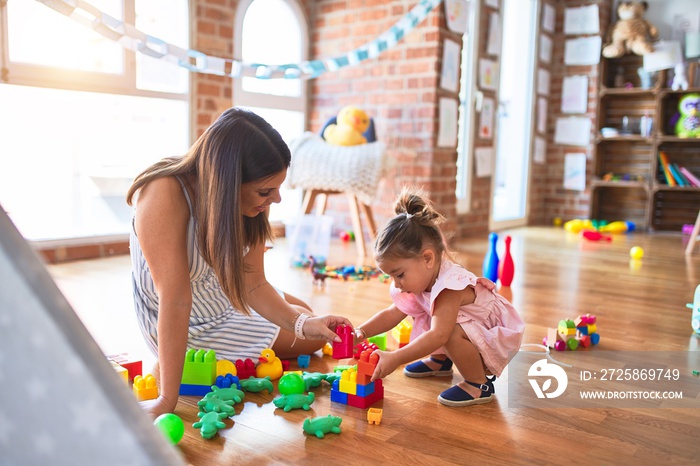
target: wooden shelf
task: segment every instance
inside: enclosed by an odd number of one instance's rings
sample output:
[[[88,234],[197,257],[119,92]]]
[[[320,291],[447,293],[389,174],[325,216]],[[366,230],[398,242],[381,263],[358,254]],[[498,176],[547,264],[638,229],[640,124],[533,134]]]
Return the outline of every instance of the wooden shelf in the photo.
[[[634,55],[628,55],[614,60],[602,59],[599,68],[600,75],[597,114],[597,134],[595,141],[593,178],[591,185],[590,219],[625,220],[634,222],[639,230],[668,231],[679,231],[683,224],[694,223],[700,203],[700,187],[668,186],[660,169],[659,152],[664,152],[670,162],[684,167],[694,174],[700,175],[700,138],[678,138],[671,123],[678,110],[678,103],[683,95],[693,92],[700,93],[699,87],[677,92],[663,87],[666,79],[665,73],[658,73],[656,82],[649,88],[641,88],[637,72],[642,63],[642,58]],[[623,121],[629,124],[628,129],[638,133],[603,138],[599,131],[604,127],[612,127],[620,131]],[[653,118],[652,134],[648,137],[640,136],[640,119],[645,116]],[[637,86],[632,88],[612,87],[615,73],[624,76],[624,82]],[[618,176],[626,176],[644,181],[606,181],[602,178],[609,173]]]

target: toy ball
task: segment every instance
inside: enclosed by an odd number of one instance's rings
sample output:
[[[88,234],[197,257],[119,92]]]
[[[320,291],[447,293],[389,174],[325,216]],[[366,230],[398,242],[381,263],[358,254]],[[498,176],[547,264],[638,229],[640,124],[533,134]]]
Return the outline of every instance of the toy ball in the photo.
[[[282,376],[279,380],[278,385],[278,389],[280,393],[284,395],[301,394],[304,392],[305,386],[302,376],[297,373],[289,373]]]
[[[630,256],[632,259],[639,260],[644,256],[644,251],[641,247],[635,246],[630,249]]]
[[[157,417],[154,421],[154,425],[162,432],[166,439],[172,443],[173,445],[178,443],[182,438],[184,434],[184,423],[180,417],[172,413],[166,413]]]
[[[342,231],[339,235],[340,240],[344,242],[349,242],[350,240],[350,235],[348,232],[344,231]]]

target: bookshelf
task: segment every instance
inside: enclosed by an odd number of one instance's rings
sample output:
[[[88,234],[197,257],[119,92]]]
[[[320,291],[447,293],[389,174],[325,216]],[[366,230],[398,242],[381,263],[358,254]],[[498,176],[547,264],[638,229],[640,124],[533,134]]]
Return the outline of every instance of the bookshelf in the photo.
[[[628,55],[615,59],[601,59],[597,112],[597,133],[594,150],[593,179],[591,187],[590,218],[595,219],[633,221],[641,230],[681,232],[682,225],[694,223],[700,203],[700,188],[689,186],[669,186],[665,179],[658,156],[659,152],[665,153],[669,161],[685,168],[700,179],[700,139],[682,139],[675,136],[673,126],[668,123],[677,112],[678,102],[683,95],[693,92],[700,93],[700,87],[683,91],[673,91],[665,86],[666,72],[659,72],[650,88],[643,88],[637,71],[642,65],[642,58],[634,55]],[[612,137],[602,137],[601,128],[616,128],[620,134]],[[643,135],[642,127],[644,117],[652,119],[651,131]],[[631,83],[624,87],[615,87],[621,83]]]

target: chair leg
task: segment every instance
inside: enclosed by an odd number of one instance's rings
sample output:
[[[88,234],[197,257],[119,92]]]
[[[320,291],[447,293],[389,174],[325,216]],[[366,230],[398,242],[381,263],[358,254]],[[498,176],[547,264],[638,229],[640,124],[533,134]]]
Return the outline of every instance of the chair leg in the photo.
[[[350,210],[350,214],[355,234],[355,241],[359,256],[363,258],[366,256],[365,244],[361,221],[360,217],[359,202],[355,195],[348,193],[347,194]]]
[[[363,203],[360,204],[367,221],[369,232],[370,237],[373,241],[376,240],[377,230],[372,211],[371,206]]]
[[[695,246],[696,241],[700,232],[700,210],[696,221],[688,242],[685,253],[687,255],[691,255]]]
[[[314,202],[318,193],[316,190],[310,189],[305,193],[302,205],[302,212],[305,214],[310,214],[314,207]]]

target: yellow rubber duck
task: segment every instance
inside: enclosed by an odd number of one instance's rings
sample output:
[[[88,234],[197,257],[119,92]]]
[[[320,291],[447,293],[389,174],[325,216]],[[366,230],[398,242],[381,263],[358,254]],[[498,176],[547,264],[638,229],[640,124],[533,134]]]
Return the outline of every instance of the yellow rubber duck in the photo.
[[[276,356],[274,351],[270,348],[266,348],[261,353],[259,360],[259,364],[256,368],[256,376],[259,378],[270,377],[271,380],[275,380],[281,377],[283,373],[283,368],[281,360]]]
[[[341,109],[337,116],[337,123],[328,125],[323,133],[323,137],[328,143],[333,145],[348,146],[358,145],[368,143],[363,134],[369,127],[370,123],[370,119],[364,111],[354,106],[346,106]]]

